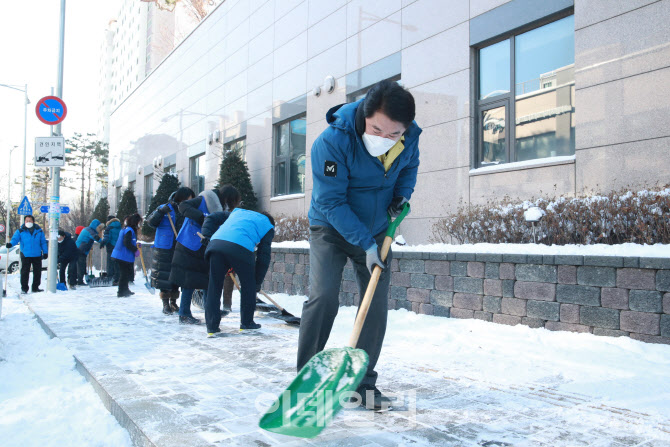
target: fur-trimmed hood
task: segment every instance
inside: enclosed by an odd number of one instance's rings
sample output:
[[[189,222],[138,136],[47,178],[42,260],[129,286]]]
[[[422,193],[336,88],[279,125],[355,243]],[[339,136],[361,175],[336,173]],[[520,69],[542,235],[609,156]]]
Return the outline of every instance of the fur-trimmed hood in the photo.
[[[212,190],[205,190],[198,195],[203,197],[206,203],[208,212],[211,214],[215,212],[222,212],[223,210],[220,198],[216,191]]]
[[[106,226],[109,226],[111,223],[115,222],[119,222],[120,225],[120,223],[119,219],[115,218],[114,218],[110,220],[106,223]]]

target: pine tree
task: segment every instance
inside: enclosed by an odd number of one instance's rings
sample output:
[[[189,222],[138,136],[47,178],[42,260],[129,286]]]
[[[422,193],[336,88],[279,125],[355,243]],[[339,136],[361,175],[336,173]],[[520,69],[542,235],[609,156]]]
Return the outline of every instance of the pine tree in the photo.
[[[102,197],[98,202],[93,212],[92,219],[98,219],[102,223],[106,223],[109,215],[110,209],[109,203],[106,197]]]
[[[219,187],[229,183],[236,188],[240,192],[243,203],[242,208],[256,210],[257,204],[257,199],[254,193],[249,173],[247,164],[241,157],[238,151],[232,150],[225,154],[221,163],[218,185]]]
[[[119,204],[119,208],[117,212],[117,217],[122,224],[123,224],[126,218],[127,217],[138,212],[136,197],[132,188],[127,188],[123,193],[121,200]]]
[[[145,220],[142,229],[142,234],[150,238],[155,235],[155,229],[148,225],[147,219],[153,212],[156,209],[160,206],[167,203],[171,194],[177,190],[181,186],[177,176],[169,173],[163,175],[155,194],[150,203],[149,209],[145,217]]]

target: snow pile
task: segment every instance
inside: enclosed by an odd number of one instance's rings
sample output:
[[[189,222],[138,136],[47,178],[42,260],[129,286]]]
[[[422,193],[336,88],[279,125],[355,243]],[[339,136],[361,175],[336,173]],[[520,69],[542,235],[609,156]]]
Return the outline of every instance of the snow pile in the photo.
[[[41,329],[35,319],[22,302],[16,299],[3,299],[3,314],[0,323],[0,414],[0,443],[3,447],[54,446],[132,446],[129,435],[105,408],[89,383],[74,369],[75,363],[71,353],[59,339],[50,339]]]

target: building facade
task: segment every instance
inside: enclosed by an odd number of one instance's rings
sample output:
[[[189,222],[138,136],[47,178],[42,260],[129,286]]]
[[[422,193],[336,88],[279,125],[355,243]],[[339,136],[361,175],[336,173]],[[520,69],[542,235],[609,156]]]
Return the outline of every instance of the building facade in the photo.
[[[410,245],[428,242],[434,222],[461,208],[507,198],[523,200],[540,197],[572,196],[623,188],[647,188],[668,183],[670,131],[661,124],[670,108],[670,53],[670,0],[613,3],[603,0],[387,0],[225,0],[111,112],[110,163],[110,203],[114,206],[126,186],[134,186],[140,207],[145,210],[157,185],[154,170],[171,170],[196,191],[215,186],[223,151],[238,149],[246,159],[260,206],[274,214],[306,215],[312,194],[310,148],[316,137],[326,128],[325,113],[333,106],[362,97],[371,85],[383,79],[395,79],[412,92],[417,104],[416,122],[423,130],[420,143],[421,163],[410,215],[400,229]]]

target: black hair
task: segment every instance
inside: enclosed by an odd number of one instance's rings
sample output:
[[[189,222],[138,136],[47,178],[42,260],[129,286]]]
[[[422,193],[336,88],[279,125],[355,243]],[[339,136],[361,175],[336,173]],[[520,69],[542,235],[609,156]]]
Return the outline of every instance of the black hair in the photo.
[[[34,224],[35,220],[35,219],[33,215],[26,215],[24,218],[24,224],[26,221],[26,219],[31,218]]]
[[[107,221],[109,221],[116,218],[116,216],[114,215],[110,215],[108,216],[107,217]]]
[[[59,229],[58,231],[58,235],[61,236],[63,236],[64,237],[66,233],[63,229]]]
[[[273,227],[275,226],[275,221],[273,217],[270,213],[266,212],[261,212],[262,215],[266,216],[269,220]]]
[[[183,202],[185,200],[196,197],[195,193],[192,189],[188,187],[182,186],[174,193],[173,192],[174,196],[170,198],[175,201],[173,202],[179,203]]]
[[[137,234],[139,227],[140,222],[142,221],[142,217],[137,213],[135,213],[130,216],[126,217],[126,223],[125,221],[126,227],[132,227],[136,234]]]
[[[403,88],[395,81],[387,80],[383,80],[374,85],[368,92],[363,103],[364,118],[368,118],[378,111],[382,112],[392,120],[403,124],[408,129],[415,117],[415,102],[411,93]]]
[[[237,207],[238,207],[241,201],[241,194],[233,185],[227,184],[220,187],[217,191],[218,196],[225,211],[231,211]]]

